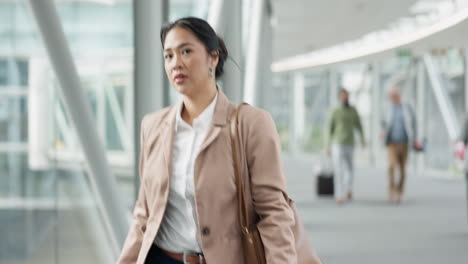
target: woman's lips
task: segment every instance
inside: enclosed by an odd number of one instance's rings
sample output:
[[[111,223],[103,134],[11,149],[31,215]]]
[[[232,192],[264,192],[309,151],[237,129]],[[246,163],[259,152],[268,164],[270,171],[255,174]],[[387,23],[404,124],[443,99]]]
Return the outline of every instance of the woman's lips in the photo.
[[[178,74],[174,79],[174,80],[176,84],[180,84],[184,83],[186,78],[187,78],[187,76],[182,74]]]

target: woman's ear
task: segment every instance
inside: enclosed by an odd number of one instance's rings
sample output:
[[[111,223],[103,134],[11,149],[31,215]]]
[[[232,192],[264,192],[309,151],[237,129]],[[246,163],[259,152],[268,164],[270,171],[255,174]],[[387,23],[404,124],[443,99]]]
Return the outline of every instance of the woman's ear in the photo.
[[[216,68],[218,64],[219,58],[219,51],[217,50],[213,51],[212,51],[210,55],[211,60],[210,65],[214,68]]]

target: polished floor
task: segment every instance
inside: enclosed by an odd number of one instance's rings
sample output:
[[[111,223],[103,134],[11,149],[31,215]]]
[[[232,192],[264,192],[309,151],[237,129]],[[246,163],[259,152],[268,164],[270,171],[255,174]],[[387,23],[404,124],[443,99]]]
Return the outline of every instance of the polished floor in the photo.
[[[442,175],[418,175],[410,170],[404,203],[398,205],[387,204],[387,179],[384,169],[370,169],[359,166],[356,171],[355,188],[355,198],[353,202],[342,206],[337,206],[332,198],[318,198],[315,194],[313,170],[315,165],[315,159],[302,157],[297,159],[285,155],[285,170],[287,174],[290,195],[296,200],[300,213],[315,247],[325,264],[438,264],[442,263],[455,264],[468,264],[468,228],[465,183],[461,178],[449,178]],[[83,214],[76,210],[60,210],[55,213],[56,225],[49,227],[49,233],[39,244],[33,245],[25,258],[6,258],[0,256],[0,264],[45,264],[74,263],[101,264],[100,248],[99,242],[95,240],[95,227],[90,228],[88,219],[82,218]]]
[[[396,264],[437,264],[441,263],[460,264],[468,263],[468,228],[465,183],[461,178],[449,178],[442,175],[420,175],[410,170],[405,199],[401,205],[391,205],[387,203],[387,179],[384,169],[367,169],[358,167],[356,173],[354,199],[352,203],[339,206],[331,198],[317,198],[314,191],[314,181],[313,174],[314,162],[309,159],[287,158],[285,164],[291,196],[296,200],[302,217],[311,239],[325,264]]]

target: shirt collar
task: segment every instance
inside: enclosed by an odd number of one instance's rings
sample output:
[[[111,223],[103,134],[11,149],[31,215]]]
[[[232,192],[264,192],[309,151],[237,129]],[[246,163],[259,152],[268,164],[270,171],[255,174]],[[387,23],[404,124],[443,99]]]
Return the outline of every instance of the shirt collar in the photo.
[[[218,92],[212,101],[198,117],[194,119],[193,124],[193,128],[200,128],[204,129],[208,128],[211,124],[213,119],[214,113],[215,108],[218,96]],[[177,112],[176,119],[175,132],[177,132],[179,127],[180,126],[184,124],[185,125],[189,125],[182,119],[181,114],[183,106],[183,100],[181,100],[177,106]]]

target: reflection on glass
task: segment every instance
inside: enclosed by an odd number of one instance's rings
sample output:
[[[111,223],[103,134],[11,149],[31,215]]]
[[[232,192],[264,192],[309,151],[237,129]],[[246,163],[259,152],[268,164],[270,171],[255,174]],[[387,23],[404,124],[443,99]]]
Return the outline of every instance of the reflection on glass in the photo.
[[[29,263],[69,263],[76,260],[80,263],[112,263],[118,253],[95,190],[92,185],[76,133],[61,96],[61,92],[26,1],[0,1],[0,238],[0,263],[24,264]],[[132,160],[132,132],[133,54],[133,1],[119,1],[108,3],[96,1],[56,1],[56,5],[85,91],[99,132],[108,149],[116,152],[118,160]],[[133,179],[127,173],[125,184],[122,194],[129,200],[133,198]],[[46,149],[37,148],[31,153],[31,143],[45,142]],[[132,163],[114,162],[133,172]],[[30,118],[41,119],[33,125],[34,131],[29,131]],[[37,165],[37,161],[45,157],[47,161]]]
[[[12,142],[16,143],[21,142],[27,142],[28,122],[27,116],[28,112],[27,98],[23,97],[15,96],[0,96],[0,143]]]

